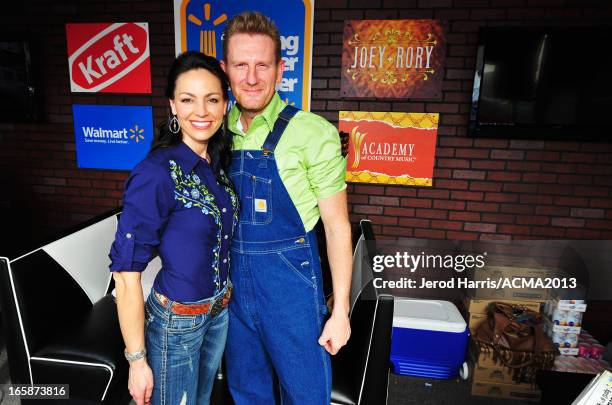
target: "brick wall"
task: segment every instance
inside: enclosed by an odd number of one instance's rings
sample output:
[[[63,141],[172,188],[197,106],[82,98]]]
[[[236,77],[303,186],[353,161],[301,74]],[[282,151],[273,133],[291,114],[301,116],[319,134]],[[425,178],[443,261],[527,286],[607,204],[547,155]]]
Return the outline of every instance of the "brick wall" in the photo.
[[[584,24],[612,24],[612,9],[602,1],[520,0],[317,0],[315,10],[312,109],[337,124],[337,110],[440,112],[439,136],[433,188],[363,185],[348,185],[351,221],[366,217],[373,220],[377,236],[385,238],[414,237],[465,239],[560,238],[612,238],[612,144],[509,140],[474,139],[466,137],[478,28],[491,25]],[[0,124],[0,178],[3,189],[2,220],[13,227],[14,239],[29,239],[33,242],[120,205],[126,172],[76,169],[71,103],[153,105],[155,122],[159,123],[166,116],[166,102],[163,98],[164,77],[174,52],[172,5],[171,0],[155,1],[121,0],[96,2],[31,0],[20,3],[0,16],[2,31],[32,32],[40,44],[40,88],[44,121],[34,125]],[[384,19],[388,18],[432,18],[446,21],[448,46],[442,100],[438,102],[375,100],[342,100],[339,94],[343,20],[349,19]],[[149,22],[153,92],[151,96],[71,94],[69,86],[64,24],[68,22],[114,22],[118,21],[144,21]]]
[[[612,238],[612,144],[491,139],[473,139],[466,136],[479,28],[485,26],[555,24],[559,25],[612,23],[612,9],[595,6],[604,2],[588,2],[592,7],[584,7],[585,2],[557,1],[433,0],[429,1],[383,0],[335,0],[318,2],[315,14],[315,24],[312,110],[321,114],[333,122],[337,122],[337,110],[440,112],[439,137],[433,187],[405,187],[349,184],[349,201],[352,222],[366,216],[374,222],[377,235],[384,238],[411,237],[462,239],[564,238]],[[349,19],[401,19],[426,18],[446,21],[448,48],[446,58],[442,100],[435,102],[378,100],[374,99],[342,100],[339,93],[343,21]]]
[[[110,210],[120,205],[127,172],[80,169],[76,167],[75,145],[72,123],[72,104],[153,105],[155,125],[167,118],[167,101],[163,98],[166,74],[174,56],[174,31],[172,1],[71,1],[31,0],[22,3],[0,17],[1,26],[7,31],[32,33],[40,49],[39,59],[40,93],[42,101],[43,123],[32,125],[0,124],[0,179],[9,193],[0,199],[5,206],[1,219],[14,223],[13,233],[20,241],[16,250],[21,250],[22,241],[33,245],[67,228]],[[124,95],[120,94],[98,95],[70,92],[66,45],[65,22],[119,22],[123,21],[149,22],[149,30],[153,94],[149,95]],[[20,214],[20,220],[15,220],[15,212]]]

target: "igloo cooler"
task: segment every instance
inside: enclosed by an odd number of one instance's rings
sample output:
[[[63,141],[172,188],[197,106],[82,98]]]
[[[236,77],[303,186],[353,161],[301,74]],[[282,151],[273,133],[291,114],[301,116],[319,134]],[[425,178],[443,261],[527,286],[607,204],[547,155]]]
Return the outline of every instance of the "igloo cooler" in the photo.
[[[467,365],[465,361],[469,334],[469,330],[465,321],[454,304],[448,301],[436,300],[412,299],[395,297],[391,351],[391,360],[394,374],[443,379],[451,379],[460,375],[463,379],[467,378]]]

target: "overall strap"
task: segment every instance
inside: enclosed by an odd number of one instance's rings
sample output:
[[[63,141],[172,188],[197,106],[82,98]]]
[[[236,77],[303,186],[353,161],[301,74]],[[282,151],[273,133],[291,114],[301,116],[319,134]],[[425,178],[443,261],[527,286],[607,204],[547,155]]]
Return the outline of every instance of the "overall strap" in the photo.
[[[273,129],[268,135],[266,139],[262,148],[264,156],[266,156],[270,153],[274,153],[274,151],[281,137],[289,122],[297,113],[299,109],[295,107],[290,105],[286,105],[284,109],[280,112],[278,117],[274,125]]]

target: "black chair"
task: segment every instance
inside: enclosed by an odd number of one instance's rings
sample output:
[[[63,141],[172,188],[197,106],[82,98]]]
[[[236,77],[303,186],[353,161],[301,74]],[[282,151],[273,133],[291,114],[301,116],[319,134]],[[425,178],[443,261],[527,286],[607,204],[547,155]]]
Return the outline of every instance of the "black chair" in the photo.
[[[3,333],[7,348],[10,376],[12,384],[69,384],[69,393],[73,403],[127,404],[131,399],[127,390],[128,365],[123,356],[124,346],[119,326],[115,301],[109,293],[112,278],[108,268],[109,263],[108,252],[116,230],[117,212],[85,225],[68,235],[15,259],[0,258],[0,283],[2,303]]]
[[[377,291],[373,285],[372,261],[376,251],[376,243],[370,220],[362,220],[360,224],[361,234],[354,252],[354,262],[351,295],[351,308],[350,319],[352,334],[348,343],[336,356],[332,356],[332,404],[343,405],[382,405],[387,403],[388,378],[390,369],[390,353],[394,303],[393,296]]]
[[[102,403],[116,405],[129,403],[131,398],[127,390],[128,365],[123,356],[124,345],[120,331],[115,303],[110,291],[113,283],[108,267],[110,262],[107,255],[115,234],[118,211],[82,226],[65,236],[15,259],[0,258],[0,287],[2,302],[3,333],[7,347],[10,377],[13,384],[68,384],[72,402],[78,404]],[[362,234],[355,249],[351,303],[351,320],[352,336],[349,342],[332,360],[333,383],[332,404],[382,405],[386,403],[387,395],[391,333],[393,313],[393,297],[376,291],[372,284],[372,258],[376,248],[370,221],[361,221]],[[212,405],[232,404],[223,375],[220,371],[215,386]],[[149,267],[159,267],[159,262],[153,261]],[[155,269],[144,272],[154,275]]]

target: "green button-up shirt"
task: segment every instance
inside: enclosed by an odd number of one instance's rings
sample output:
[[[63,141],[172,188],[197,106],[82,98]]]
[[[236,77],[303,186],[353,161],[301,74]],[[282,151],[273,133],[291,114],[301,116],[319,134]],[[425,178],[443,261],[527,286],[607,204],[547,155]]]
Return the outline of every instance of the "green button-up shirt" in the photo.
[[[280,177],[303,222],[306,231],[312,230],[320,217],[317,200],[327,198],[346,188],[345,177],[346,161],[341,155],[341,144],[336,128],[323,118],[309,112],[300,111],[289,123],[277,146],[274,154]],[[272,130],[275,122],[285,105],[278,94],[275,94],[271,101],[262,113],[254,118],[245,134],[242,130],[242,126],[239,120],[241,112],[237,104],[231,108],[228,118],[229,129],[234,133],[234,150],[257,150],[261,149],[268,135]]]

